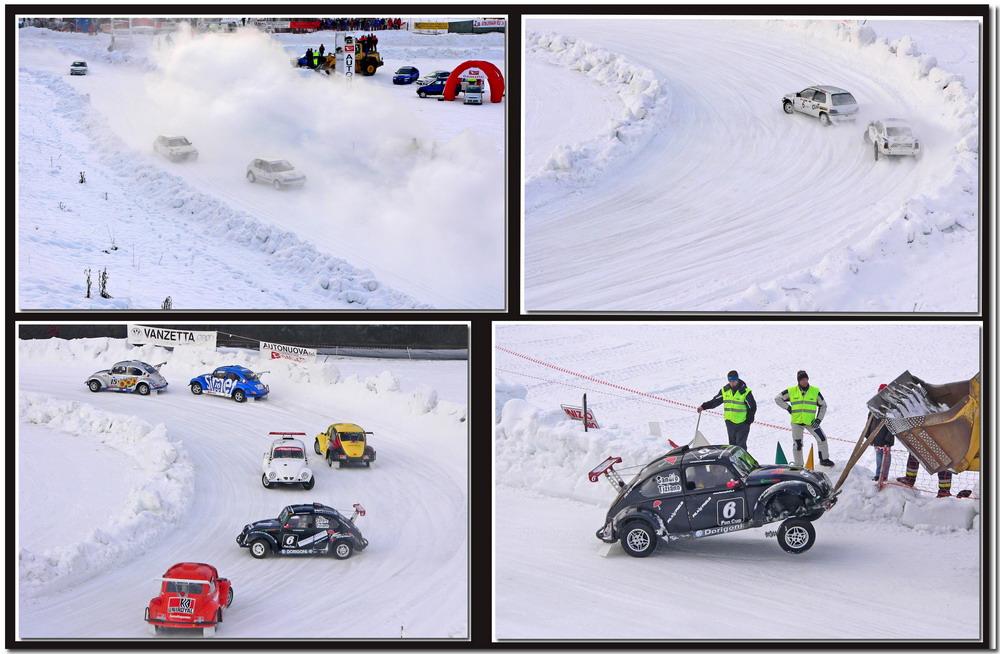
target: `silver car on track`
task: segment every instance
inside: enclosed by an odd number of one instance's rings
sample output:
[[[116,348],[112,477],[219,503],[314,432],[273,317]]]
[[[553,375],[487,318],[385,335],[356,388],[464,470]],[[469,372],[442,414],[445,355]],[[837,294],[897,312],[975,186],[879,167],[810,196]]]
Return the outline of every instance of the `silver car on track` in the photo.
[[[84,382],[92,392],[98,392],[102,390],[121,392],[132,392],[142,395],[147,395],[166,388],[168,383],[159,371],[165,362],[154,366],[138,360],[119,361],[109,369],[95,372]]]

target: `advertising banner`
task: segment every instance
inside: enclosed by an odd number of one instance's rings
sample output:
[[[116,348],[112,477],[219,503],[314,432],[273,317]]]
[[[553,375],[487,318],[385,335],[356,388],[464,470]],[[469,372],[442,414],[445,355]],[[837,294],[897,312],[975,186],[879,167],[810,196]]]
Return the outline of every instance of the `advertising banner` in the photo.
[[[260,355],[261,361],[280,359],[293,361],[299,363],[311,363],[315,361],[318,351],[314,349],[260,341]]]
[[[505,19],[501,19],[473,19],[473,28],[481,28],[494,27],[505,28]]]
[[[133,345],[156,345],[169,347],[186,346],[194,346],[216,348],[217,331],[199,331],[170,329],[159,327],[149,327],[129,323],[127,331],[127,341]]]
[[[566,414],[573,420],[583,421],[584,417],[583,408],[562,404],[561,407]],[[588,410],[586,414],[587,429],[599,429],[599,426],[592,411]]]

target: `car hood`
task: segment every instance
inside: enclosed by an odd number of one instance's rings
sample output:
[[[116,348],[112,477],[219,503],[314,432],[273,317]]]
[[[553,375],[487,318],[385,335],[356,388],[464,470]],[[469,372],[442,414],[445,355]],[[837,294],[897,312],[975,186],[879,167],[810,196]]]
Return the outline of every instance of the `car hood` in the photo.
[[[266,530],[272,530],[277,529],[281,526],[277,519],[267,519],[253,522],[247,525],[247,531]]]
[[[305,175],[297,171],[288,171],[273,173],[274,178],[284,180],[304,179]]]
[[[296,476],[307,467],[304,460],[294,459],[272,459],[270,462],[270,468],[280,475],[285,476]]]
[[[185,145],[181,146],[168,146],[168,150],[173,154],[188,154],[197,152],[196,148],[192,145]]]

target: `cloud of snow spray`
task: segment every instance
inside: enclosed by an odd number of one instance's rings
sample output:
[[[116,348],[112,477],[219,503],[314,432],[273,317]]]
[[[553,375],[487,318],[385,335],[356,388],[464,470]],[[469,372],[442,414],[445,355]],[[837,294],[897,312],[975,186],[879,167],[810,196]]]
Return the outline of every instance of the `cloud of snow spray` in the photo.
[[[339,75],[328,76],[291,67],[290,60],[298,54],[256,30],[242,30],[237,33],[198,35],[185,31],[175,35],[173,46],[150,52],[159,69],[146,76],[147,99],[161,110],[137,112],[136,121],[149,121],[149,136],[166,133],[187,135],[200,150],[199,166],[217,167],[242,178],[247,164],[255,157],[286,158],[310,180],[301,192],[287,194],[288,211],[315,218],[316,226],[378,237],[378,261],[397,261],[396,270],[413,266],[432,271],[447,289],[464,282],[468,290],[460,295],[483,295],[481,287],[494,285],[499,298],[502,283],[504,179],[503,162],[490,142],[469,129],[443,142],[392,94],[358,76],[351,82]]]

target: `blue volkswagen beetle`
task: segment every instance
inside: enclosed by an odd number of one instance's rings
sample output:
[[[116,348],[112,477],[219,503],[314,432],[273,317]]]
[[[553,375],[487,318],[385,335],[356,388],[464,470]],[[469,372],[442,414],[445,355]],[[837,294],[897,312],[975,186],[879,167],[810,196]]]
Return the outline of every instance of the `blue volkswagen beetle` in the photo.
[[[419,77],[419,70],[413,66],[403,66],[394,73],[393,80],[393,84],[410,84],[416,81]]]
[[[217,367],[214,372],[195,377],[190,382],[191,392],[196,395],[207,394],[231,397],[237,402],[243,403],[249,398],[257,399],[265,397],[269,391],[269,387],[261,382],[258,374],[242,366],[234,365]]]

